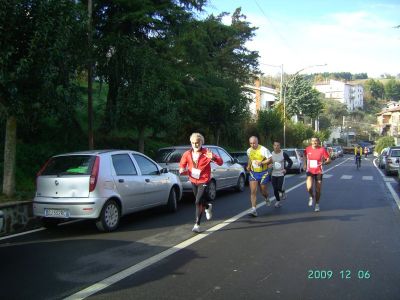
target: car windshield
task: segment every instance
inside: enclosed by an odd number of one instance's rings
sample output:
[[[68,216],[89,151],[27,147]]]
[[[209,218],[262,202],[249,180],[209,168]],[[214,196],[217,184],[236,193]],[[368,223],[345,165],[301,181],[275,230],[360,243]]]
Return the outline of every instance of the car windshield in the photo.
[[[156,161],[156,162],[161,163],[179,163],[182,156],[184,152],[188,150],[189,149],[162,149],[157,152]]]
[[[393,149],[390,154],[391,157],[400,157],[400,149]]]
[[[58,175],[56,176],[65,175],[90,175],[94,161],[95,161],[96,156],[82,155],[73,155],[69,156],[60,156],[51,158],[46,167],[40,175]]]
[[[233,158],[237,158],[240,164],[241,163],[247,163],[248,161],[248,157],[246,153],[231,153],[231,154]]]

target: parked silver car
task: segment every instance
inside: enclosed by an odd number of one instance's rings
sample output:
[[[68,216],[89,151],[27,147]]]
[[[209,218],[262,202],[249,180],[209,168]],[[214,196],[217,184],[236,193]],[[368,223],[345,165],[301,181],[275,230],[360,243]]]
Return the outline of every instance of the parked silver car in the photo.
[[[293,163],[290,170],[294,170],[296,173],[300,173],[303,172],[304,168],[304,158],[303,160],[304,153],[304,149],[290,148],[286,148],[288,149],[281,149],[286,153],[287,153],[290,158],[293,162]]]
[[[387,147],[383,149],[382,148],[381,152],[378,157],[378,165],[380,169],[385,169],[386,162],[386,158],[388,153],[389,147]]]
[[[37,189],[33,204],[34,215],[42,218],[44,226],[51,227],[56,225],[59,221],[76,218],[95,219],[97,228],[101,231],[113,231],[118,227],[121,216],[130,213],[161,205],[165,205],[168,210],[173,212],[177,210],[177,203],[182,197],[182,186],[178,176],[161,167],[148,157],[139,152],[123,150],[99,150],[93,151],[69,153],[55,156],[48,160],[37,175]]]
[[[394,147],[389,147],[386,158],[385,171],[386,175],[395,174],[399,173],[398,172],[399,167],[400,151],[400,146],[396,146]]]
[[[215,163],[211,163],[211,174],[212,178],[208,188],[207,195],[210,200],[214,200],[216,197],[216,191],[228,188],[234,188],[241,193],[244,189],[245,183],[245,169],[239,164],[237,159],[233,159],[226,150],[218,146],[210,145],[204,145],[202,146],[209,149],[214,153],[220,156],[223,161],[223,165],[219,166]],[[187,175],[179,175],[179,162],[184,152],[190,149],[190,146],[175,146],[159,149],[158,151],[156,160],[161,166],[166,167],[172,172],[180,176],[184,193],[192,193],[192,186]]]

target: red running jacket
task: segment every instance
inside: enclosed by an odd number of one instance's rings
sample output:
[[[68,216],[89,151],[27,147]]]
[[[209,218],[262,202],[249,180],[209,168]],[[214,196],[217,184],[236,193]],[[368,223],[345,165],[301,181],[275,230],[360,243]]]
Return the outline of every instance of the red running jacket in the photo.
[[[185,175],[189,175],[189,180],[196,185],[206,183],[210,181],[211,177],[211,168],[210,163],[213,162],[219,165],[223,165],[223,160],[217,155],[213,153],[212,159],[206,158],[207,149],[203,147],[200,151],[201,153],[198,160],[197,167],[194,163],[192,157],[192,148],[184,153],[180,161],[179,168],[188,169],[188,172],[182,173]],[[193,168],[200,169],[200,175],[199,179],[194,178],[190,175]]]

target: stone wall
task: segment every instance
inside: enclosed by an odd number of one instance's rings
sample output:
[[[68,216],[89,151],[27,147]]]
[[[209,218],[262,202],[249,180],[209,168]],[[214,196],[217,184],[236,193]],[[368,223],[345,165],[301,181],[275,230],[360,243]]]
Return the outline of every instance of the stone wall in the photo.
[[[0,230],[0,236],[8,235],[10,234],[17,233],[41,227],[39,220],[33,216],[32,201],[19,201],[17,202],[12,202],[0,204],[0,210],[3,216],[3,226]]]

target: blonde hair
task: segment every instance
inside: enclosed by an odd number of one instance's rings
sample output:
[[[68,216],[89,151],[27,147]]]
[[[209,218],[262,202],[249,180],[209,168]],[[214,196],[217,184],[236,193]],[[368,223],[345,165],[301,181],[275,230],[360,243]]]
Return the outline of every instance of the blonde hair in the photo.
[[[190,141],[193,142],[191,141],[195,139],[197,141],[199,139],[203,145],[204,143],[204,136],[202,134],[198,133],[192,133],[190,137]]]

